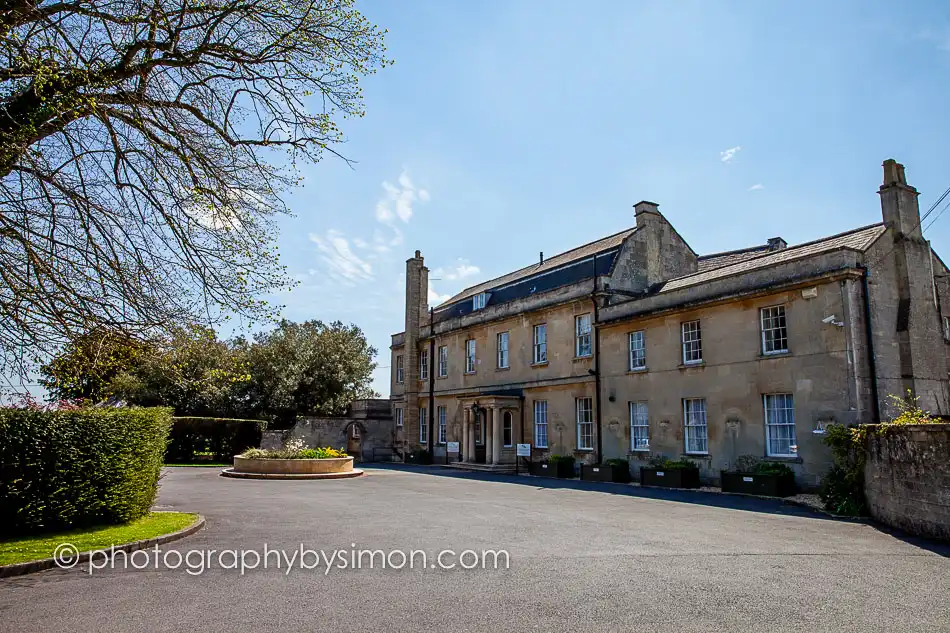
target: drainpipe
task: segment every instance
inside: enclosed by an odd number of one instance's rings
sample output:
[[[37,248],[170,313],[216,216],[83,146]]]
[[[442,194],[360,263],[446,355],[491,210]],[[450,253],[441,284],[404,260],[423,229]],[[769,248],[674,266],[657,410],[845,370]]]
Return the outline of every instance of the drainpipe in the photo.
[[[873,340],[869,286],[869,269],[864,265],[859,265],[859,269],[862,271],[863,305],[866,325],[865,325],[868,353],[868,363],[871,381],[871,393],[874,414],[873,423],[879,423],[881,419],[880,405],[878,395],[877,374]]]
[[[596,325],[598,322],[598,306],[596,294],[597,290],[597,271],[596,267],[597,255],[595,252],[593,259],[593,287],[591,298],[593,305],[593,313],[592,332],[594,339],[594,368],[592,371],[595,377],[595,388],[594,401],[597,439],[596,444],[596,463],[600,464],[602,460],[602,416],[600,404],[601,380],[601,374],[599,370],[599,360],[600,348],[599,331]]]
[[[430,307],[430,336],[428,366],[427,370],[429,381],[429,420],[428,437],[430,452],[434,460],[435,444],[435,432],[434,425],[436,405],[434,399],[434,387],[435,373],[437,369],[437,361],[435,357],[434,316],[434,309]]]

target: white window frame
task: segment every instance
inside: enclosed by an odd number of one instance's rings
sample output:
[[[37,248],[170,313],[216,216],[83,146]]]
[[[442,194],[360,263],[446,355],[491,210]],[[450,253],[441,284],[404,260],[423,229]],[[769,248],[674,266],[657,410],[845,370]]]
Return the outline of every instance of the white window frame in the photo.
[[[419,407],[419,430],[420,428],[419,436],[420,444],[427,444],[428,434],[428,430],[427,407]]]
[[[683,399],[684,431],[684,446],[686,454],[708,455],[708,424],[706,402],[704,398]],[[691,451],[691,439],[702,444],[695,444],[696,448]]]
[[[532,364],[542,364],[547,362],[546,331],[546,323],[534,325],[533,330],[533,348]]]
[[[575,357],[579,358],[583,358],[592,356],[592,332],[591,313],[575,316]]]
[[[439,406],[437,409],[437,420],[438,424],[437,429],[437,442],[440,446],[446,444],[446,422],[447,410],[445,406]]]
[[[775,305],[766,307],[760,309],[760,326],[761,350],[763,355],[782,354],[788,352],[788,332],[785,305]],[[769,339],[768,333],[778,333]],[[769,349],[770,344],[774,349]]]
[[[699,364],[703,362],[702,341],[702,337],[700,320],[692,320],[681,323],[681,340],[683,365]]]
[[[576,426],[576,445],[578,451],[589,451],[593,450],[594,435],[594,423],[592,398],[575,398]]]
[[[533,404],[534,430],[534,434],[535,448],[544,449],[548,449],[548,402],[545,400],[535,400]]]
[[[766,440],[766,454],[770,457],[797,457],[797,437],[794,410],[794,396],[790,393],[776,393],[774,394],[763,394],[763,406]],[[773,442],[788,442],[788,452],[780,452],[773,448]],[[782,438],[778,437],[778,429],[786,429],[787,437]],[[773,439],[773,431],[777,433]]]
[[[420,353],[420,380],[424,380],[428,378],[428,366],[429,362],[428,358],[429,354],[428,349],[423,349]]]
[[[360,432],[359,427],[355,424],[354,423],[351,427],[351,438],[355,440],[359,440],[360,438]]]
[[[395,361],[396,359],[396,383],[400,384],[404,383],[404,363],[402,355],[397,355]]]
[[[502,438],[504,447],[512,447],[514,438],[513,429],[513,414],[509,411],[501,411],[502,419]],[[506,429],[507,427],[508,439],[507,443],[504,441],[505,437]]]
[[[404,426],[404,408],[396,408],[395,411],[396,428],[400,428]]]
[[[630,426],[630,450],[633,452],[650,450],[649,439],[649,418],[648,403],[645,401],[632,401],[628,403]]]
[[[496,347],[497,351],[496,356],[497,368],[501,369],[505,369],[509,368],[509,331],[497,333],[496,340]]]
[[[475,373],[477,361],[476,352],[476,344],[475,339],[467,339],[465,343],[466,362],[465,369],[465,373],[470,374]]]
[[[945,340],[950,341],[950,317],[944,315],[943,320],[943,332]]]
[[[485,420],[483,414],[476,415],[475,426],[475,442],[476,446],[483,446],[485,442]]]
[[[446,377],[448,368],[448,346],[440,346],[438,349],[439,358],[438,361],[438,377]]]
[[[484,308],[487,303],[488,297],[488,293],[479,293],[473,297],[473,311],[479,310]]]
[[[630,371],[642,371],[647,369],[646,359],[645,334],[645,330],[639,330],[628,333],[628,367]],[[639,346],[635,347],[636,341],[639,341]],[[640,364],[635,363],[639,358]],[[634,353],[639,351],[639,355]]]

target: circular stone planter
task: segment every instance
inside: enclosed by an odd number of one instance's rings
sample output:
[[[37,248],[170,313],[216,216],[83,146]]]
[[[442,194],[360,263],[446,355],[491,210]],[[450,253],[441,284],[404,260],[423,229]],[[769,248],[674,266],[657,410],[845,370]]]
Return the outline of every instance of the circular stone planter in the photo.
[[[235,455],[233,468],[226,469],[221,472],[223,476],[238,478],[263,479],[327,479],[357,477],[364,474],[362,470],[353,468],[353,457],[318,459],[269,459],[247,458]]]

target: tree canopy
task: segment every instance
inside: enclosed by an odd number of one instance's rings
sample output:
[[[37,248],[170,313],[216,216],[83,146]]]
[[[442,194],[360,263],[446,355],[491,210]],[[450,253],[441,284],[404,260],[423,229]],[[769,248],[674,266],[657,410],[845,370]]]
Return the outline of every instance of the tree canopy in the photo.
[[[114,333],[92,332],[75,338],[41,368],[50,401],[82,399],[97,402],[113,399],[144,406],[171,406],[178,415],[257,418],[290,423],[300,414],[335,415],[344,413],[351,400],[376,396],[371,385],[377,350],[369,345],[363,332],[357,326],[313,321],[298,323],[284,320],[273,330],[258,333],[251,342],[242,338],[221,341],[212,329],[197,325],[178,327],[143,344]]]
[[[144,338],[174,323],[215,323],[232,315],[251,320],[274,317],[276,310],[261,297],[292,282],[279,261],[274,239],[276,218],[289,211],[281,195],[300,182],[300,165],[318,160],[342,140],[338,119],[364,115],[359,79],[390,62],[384,57],[383,30],[367,21],[349,0],[74,0],[56,1],[14,0],[0,4],[0,348],[6,363],[16,362],[15,369],[85,332],[110,330]]]

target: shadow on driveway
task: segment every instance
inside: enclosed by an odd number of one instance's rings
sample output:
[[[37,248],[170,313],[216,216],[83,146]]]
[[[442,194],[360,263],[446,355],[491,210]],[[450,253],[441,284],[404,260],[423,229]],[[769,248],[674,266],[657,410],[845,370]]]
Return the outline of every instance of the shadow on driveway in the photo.
[[[833,517],[779,498],[774,499],[696,490],[655,488],[603,482],[592,482],[575,479],[560,479],[522,475],[487,473],[458,470],[437,465],[421,466],[392,463],[364,463],[363,468],[396,470],[450,478],[523,485],[541,489],[558,489],[581,490],[622,495],[639,498],[687,503],[719,508],[841,522],[864,523],[882,532],[907,543],[945,557],[950,557],[950,544],[918,537],[867,519],[854,519]]]

